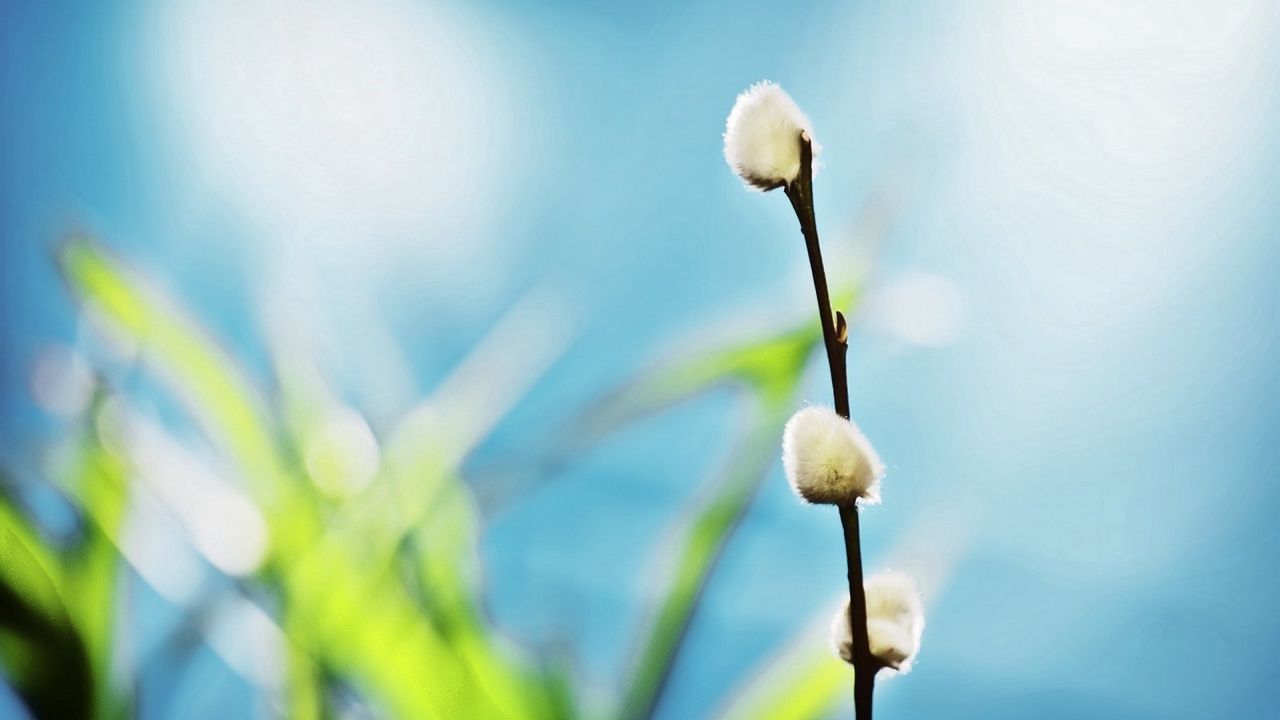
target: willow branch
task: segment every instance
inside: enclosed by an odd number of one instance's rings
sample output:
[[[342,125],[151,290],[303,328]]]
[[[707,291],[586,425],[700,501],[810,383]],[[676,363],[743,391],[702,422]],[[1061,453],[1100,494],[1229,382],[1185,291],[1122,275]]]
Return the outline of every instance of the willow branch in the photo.
[[[846,360],[847,348],[847,323],[842,314],[833,310],[820,248],[814,209],[812,174],[812,143],[806,133],[800,133],[801,168],[797,178],[785,186],[785,191],[796,213],[806,245],[832,384],[835,411],[846,420],[850,417]],[[855,671],[855,715],[858,720],[871,720],[874,678],[880,664],[870,651],[867,630],[867,614],[863,580],[858,511],[856,505],[840,506],[839,511],[843,531],[848,574],[850,626],[852,631],[852,658]]]

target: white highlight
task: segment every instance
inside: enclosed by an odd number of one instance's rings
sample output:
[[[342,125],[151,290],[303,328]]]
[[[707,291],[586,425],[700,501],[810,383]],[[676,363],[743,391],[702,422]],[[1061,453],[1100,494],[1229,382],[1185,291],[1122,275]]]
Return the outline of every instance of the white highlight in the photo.
[[[193,603],[202,591],[204,579],[204,566],[189,545],[182,541],[183,533],[175,519],[155,502],[145,491],[136,488],[130,494],[130,501],[117,541],[120,552],[143,579],[168,601],[180,607],[185,607]]]
[[[883,464],[869,442],[854,423],[841,417],[831,408],[811,406],[798,411],[787,423],[783,437],[783,465],[788,481],[799,496],[810,503],[851,506],[861,499],[864,503],[879,503],[879,484],[884,471]]]
[[[932,347],[944,346],[954,342],[962,330],[965,320],[964,302],[960,293],[949,279],[938,274],[920,272],[908,274],[875,291],[867,301],[864,316],[869,324],[913,345]]]
[[[800,135],[806,132],[812,142],[813,134],[809,120],[787,93],[779,85],[763,80],[738,96],[728,117],[724,137],[724,154],[729,165],[751,188],[769,190],[795,180],[800,172]],[[818,145],[813,141],[814,158],[818,153]]]
[[[924,625],[923,606],[915,582],[906,574],[894,572],[882,572],[867,578],[864,584],[867,606],[867,632],[871,653],[887,664],[888,668],[901,673],[908,672],[918,652]],[[847,599],[833,619],[831,629],[833,646],[838,655],[847,662],[852,662],[852,636],[849,618],[849,603]]]
[[[330,497],[343,498],[357,494],[372,482],[379,468],[380,454],[378,443],[369,425],[361,414],[346,406],[335,404],[328,409],[315,432],[306,439],[305,462],[309,475],[320,490]]]
[[[122,449],[135,469],[139,489],[147,492],[163,507],[174,515],[189,536],[191,544],[213,565],[224,573],[236,576],[246,575],[257,569],[265,557],[268,544],[268,528],[256,506],[237,489],[227,482],[200,457],[166,434],[160,426],[141,417],[124,406],[121,400],[112,399],[99,418],[98,431],[105,444]]]
[[[277,690],[283,687],[283,670],[288,642],[283,630],[254,602],[242,596],[234,596],[220,603],[204,629],[209,646],[236,672],[259,687],[269,690]]]
[[[1077,373],[1103,341],[1130,338],[1140,323],[1196,290],[1189,268],[1213,268],[1236,237],[1225,230],[1254,208],[1252,199],[1274,131],[1269,100],[1274,89],[1280,6],[1273,2],[1110,2],[1106,0],[1049,0],[1031,3],[1003,0],[960,15],[974,29],[939,60],[951,67],[937,92],[950,94],[959,117],[945,121],[948,128],[965,128],[949,205],[973,209],[981,221],[954,226],[969,257],[982,259],[990,295],[1004,302],[982,325],[1032,328],[1039,349],[1063,365],[1036,372],[1050,384],[1066,367]],[[1021,397],[1035,397],[1042,389],[998,377]],[[1042,364],[1036,359],[1011,357],[1002,355],[1014,368]],[[1013,348],[1020,335],[1004,339]]]
[[[521,163],[514,132],[532,121],[537,105],[519,105],[523,66],[502,56],[519,51],[519,43],[493,43],[503,30],[475,11],[399,0],[346,3],[333,0],[281,0],[268,3],[158,3],[141,63],[157,74],[154,90],[167,123],[159,140],[169,142],[184,171],[228,198],[254,225],[252,235],[346,262],[388,261],[430,246],[425,271],[446,272],[450,264],[485,255],[476,251],[496,204]],[[466,232],[467,242],[458,242],[454,233]]]

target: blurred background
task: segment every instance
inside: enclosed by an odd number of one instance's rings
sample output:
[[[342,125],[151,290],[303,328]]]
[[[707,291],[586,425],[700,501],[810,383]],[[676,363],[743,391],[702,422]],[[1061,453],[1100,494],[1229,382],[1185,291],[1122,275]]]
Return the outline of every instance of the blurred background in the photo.
[[[1275,597],[1277,478],[1280,173],[1280,11],[1273,3],[603,3],[282,0],[277,2],[0,3],[0,716],[848,717],[851,673],[826,650],[825,627],[846,582],[836,513],[799,504],[786,487],[777,457],[781,423],[805,402],[830,402],[802,242],[785,198],[745,191],[721,158],[721,130],[736,93],[764,77],[781,83],[808,113],[824,150],[815,193],[830,277],[853,321],[849,358],[853,414],[889,465],[883,504],[863,513],[866,565],[915,574],[925,595],[927,626],[915,670],[877,684],[883,718],[1270,718],[1280,643]]]

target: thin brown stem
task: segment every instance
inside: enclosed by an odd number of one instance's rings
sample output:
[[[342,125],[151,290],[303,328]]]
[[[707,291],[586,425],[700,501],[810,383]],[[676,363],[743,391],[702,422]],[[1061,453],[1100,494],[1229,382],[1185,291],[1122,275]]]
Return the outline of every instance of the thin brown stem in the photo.
[[[802,133],[799,138],[801,157],[801,168],[796,180],[784,187],[797,215],[806,244],[832,383],[835,411],[846,419],[850,417],[846,360],[847,344],[847,329],[844,317],[833,311],[821,253],[814,210],[812,172],[812,144],[807,135]],[[844,537],[848,574],[850,626],[852,631],[852,656],[855,673],[854,683],[855,717],[859,720],[871,720],[874,677],[881,665],[869,650],[858,513],[856,506],[841,506],[839,510]]]

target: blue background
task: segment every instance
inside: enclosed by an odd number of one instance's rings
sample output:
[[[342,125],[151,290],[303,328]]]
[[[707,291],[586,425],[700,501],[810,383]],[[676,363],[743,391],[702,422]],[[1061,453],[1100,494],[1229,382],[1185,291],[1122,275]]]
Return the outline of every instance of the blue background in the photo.
[[[851,248],[863,202],[889,193],[893,215],[869,282],[871,293],[922,272],[945,279],[960,312],[944,342],[913,343],[870,321],[855,328],[850,357],[854,414],[890,465],[885,504],[866,517],[864,545],[871,567],[933,557],[924,650],[911,676],[884,682],[878,697],[883,717],[1270,717],[1280,642],[1275,606],[1277,418],[1280,121],[1280,13],[1269,3],[1164,3],[785,4],[781,3],[465,3],[452,8],[403,3],[201,7],[187,3],[3,5],[0,35],[0,463],[18,477],[38,476],[42,450],[62,428],[31,399],[30,368],[45,345],[86,343],[49,253],[65,232],[87,229],[191,311],[264,387],[270,382],[264,306],[316,307],[316,357],[379,431],[413,400],[365,382],[388,371],[368,348],[373,317],[401,354],[400,372],[418,395],[433,387],[530,288],[550,289],[569,310],[572,345],[467,462],[477,484],[538,449],[585,403],[656,360],[711,345],[729,329],[765,331],[810,312],[803,252],[784,198],[746,192],[723,164],[719,137],[736,93],[763,77],[780,82],[809,114],[824,149],[817,189],[819,222],[833,257]],[[728,451],[740,399],[717,392],[631,428],[488,510],[481,551],[492,621],[519,645],[541,654],[569,653],[588,704],[617,692],[637,625],[655,595],[649,553]],[[715,574],[658,715],[679,719],[707,714],[763,659],[840,593],[844,567],[835,520],[793,501],[776,467]],[[169,700],[188,717],[220,717],[249,703],[237,677],[210,654]],[[807,397],[825,398],[825,375],[813,367]]]

